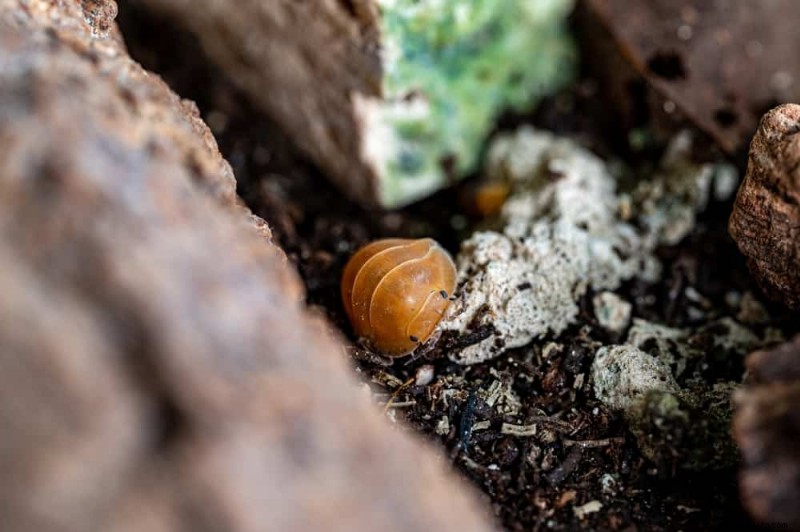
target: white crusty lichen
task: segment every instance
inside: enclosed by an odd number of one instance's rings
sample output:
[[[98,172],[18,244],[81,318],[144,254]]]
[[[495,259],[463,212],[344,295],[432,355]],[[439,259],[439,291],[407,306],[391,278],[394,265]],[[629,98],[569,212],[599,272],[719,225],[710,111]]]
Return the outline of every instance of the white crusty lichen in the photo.
[[[706,206],[714,172],[713,165],[689,164],[682,140],[670,149],[661,174],[652,175],[629,194],[618,193],[616,179],[605,162],[570,139],[525,127],[514,134],[502,136],[493,143],[487,156],[487,171],[491,179],[507,181],[512,191],[502,210],[499,230],[478,231],[463,243],[457,259],[460,280],[456,296],[439,328],[459,335],[482,329],[494,331],[480,342],[449,353],[450,359],[463,364],[479,363],[549,334],[557,335],[575,322],[579,311],[578,301],[588,291],[613,291],[632,277],[654,282],[660,276],[660,265],[652,252],[659,245],[685,236],[694,224],[694,213]],[[663,180],[676,181],[680,184],[658,184]]]
[[[749,329],[730,317],[722,317],[696,330],[670,327],[636,318],[628,332],[626,344],[644,350],[670,368],[675,378],[684,378],[689,367],[701,360],[716,358],[722,360],[748,352],[766,343]]]
[[[574,321],[578,313],[577,301],[588,289],[613,290],[624,280],[652,268],[652,259],[640,253],[641,244],[634,228],[617,217],[619,199],[615,194],[615,181],[603,161],[570,140],[527,128],[514,135],[500,138],[492,145],[488,158],[488,170],[494,179],[507,179],[514,191],[503,207],[501,231],[479,231],[463,243],[457,261],[459,272],[459,295],[450,307],[442,328],[466,331],[479,325],[491,324],[495,335],[450,356],[459,362],[472,363],[483,361],[509,348],[519,347],[550,332],[560,333]]]

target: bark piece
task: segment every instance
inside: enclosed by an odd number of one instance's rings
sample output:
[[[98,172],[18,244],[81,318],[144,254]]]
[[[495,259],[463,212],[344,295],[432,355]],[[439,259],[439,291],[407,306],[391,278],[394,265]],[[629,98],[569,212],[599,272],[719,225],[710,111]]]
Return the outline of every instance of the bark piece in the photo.
[[[301,287],[277,248],[265,239],[265,226],[237,203],[232,174],[194,108],[127,57],[111,18],[116,9],[111,1],[0,0],[0,427],[0,512],[3,531],[311,530],[490,530],[488,523],[468,490],[444,472],[428,448],[385,425],[349,374],[341,346],[301,305]]]
[[[222,67],[236,85],[244,89],[273,120],[289,134],[293,142],[321,166],[335,183],[352,197],[367,204],[374,204],[378,195],[374,172],[362,161],[360,128],[353,110],[353,94],[358,93],[365,97],[380,97],[382,70],[379,56],[378,13],[373,0],[318,0],[311,2],[288,0],[255,1],[243,0],[234,3],[218,0],[136,0],[176,21],[176,25],[197,35],[206,53]]]
[[[584,57],[622,117],[625,127],[639,125],[649,115],[657,125],[671,131],[686,124],[684,118],[711,136],[720,147],[731,154],[745,147],[762,113],[779,103],[800,100],[800,64],[796,60],[796,51],[800,45],[800,4],[792,0],[767,0],[760,2],[745,0],[654,0],[633,3],[626,0],[581,0],[581,33],[584,43]]]
[[[800,336],[796,336],[792,341],[770,351],[757,352],[748,357],[747,366],[761,382],[757,385],[748,387],[736,393],[736,410],[733,427],[734,435],[740,448],[744,464],[741,474],[740,489],[744,503],[758,521],[783,524],[789,529],[797,529],[800,525],[800,450],[797,445],[797,439],[800,432],[800,412],[797,407],[800,398]]]
[[[729,224],[730,233],[747,259],[751,271],[767,294],[794,309],[800,309],[800,105],[786,104],[772,110],[765,115],[751,144],[747,172],[738,192]]]

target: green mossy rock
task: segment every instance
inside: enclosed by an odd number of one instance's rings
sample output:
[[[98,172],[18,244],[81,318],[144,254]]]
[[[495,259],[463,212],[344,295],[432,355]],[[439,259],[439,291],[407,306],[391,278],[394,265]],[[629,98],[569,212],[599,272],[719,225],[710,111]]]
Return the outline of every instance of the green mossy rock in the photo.
[[[380,0],[384,67],[384,99],[363,101],[360,106],[366,126],[364,153],[378,176],[380,201],[386,207],[398,206],[423,197],[474,170],[486,139],[499,113],[506,109],[525,111],[572,79],[575,71],[576,55],[573,43],[566,29],[566,18],[573,6],[573,0]]]

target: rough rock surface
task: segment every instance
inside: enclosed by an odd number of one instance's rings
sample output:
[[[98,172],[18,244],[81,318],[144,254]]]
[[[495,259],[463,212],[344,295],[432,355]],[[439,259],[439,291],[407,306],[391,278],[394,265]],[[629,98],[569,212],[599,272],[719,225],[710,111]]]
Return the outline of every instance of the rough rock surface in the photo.
[[[749,267],[763,289],[769,296],[782,302],[793,309],[800,309],[800,105],[788,104],[776,108],[764,115],[758,130],[751,144],[747,173],[739,189],[729,225],[730,232],[743,254],[747,257]]]
[[[339,343],[328,335],[322,322],[307,316],[300,303],[301,286],[266,236],[266,228],[236,203],[232,174],[194,108],[128,58],[112,21],[115,5],[106,1],[0,0],[0,343],[0,512],[3,531],[313,530],[490,530],[478,504],[422,445],[386,426],[349,376]]]
[[[617,346],[604,346],[597,351],[592,367],[595,395],[613,410],[630,410],[650,391],[676,392],[678,387],[668,365],[662,360],[652,356],[631,345],[621,345]]]
[[[594,312],[599,324],[612,333],[620,333],[626,329],[630,321],[632,306],[631,304],[612,292],[604,291],[594,296],[593,301]]]
[[[743,462],[740,483],[740,488],[745,505],[758,520],[765,522],[785,523],[788,529],[800,529],[800,451],[797,444],[797,439],[800,432],[800,416],[797,406],[800,401],[800,336],[796,336],[793,340],[769,351],[758,351],[748,356],[747,365],[754,382],[736,394],[736,409],[733,427],[734,435],[741,451]]]

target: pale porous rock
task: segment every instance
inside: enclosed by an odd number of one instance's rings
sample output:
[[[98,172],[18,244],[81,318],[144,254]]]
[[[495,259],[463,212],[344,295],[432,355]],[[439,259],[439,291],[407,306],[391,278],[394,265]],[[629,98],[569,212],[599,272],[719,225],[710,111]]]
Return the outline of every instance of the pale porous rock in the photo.
[[[674,328],[635,318],[628,334],[626,343],[638,349],[644,350],[670,368],[676,377],[681,377],[686,369],[687,361],[695,355],[696,351],[692,350],[688,342],[690,331]]]
[[[522,346],[549,333],[559,334],[575,321],[579,311],[578,302],[587,290],[614,291],[623,281],[636,277],[652,282],[660,277],[660,265],[651,252],[659,244],[676,242],[693,228],[695,212],[705,208],[713,182],[713,166],[687,163],[689,143],[680,136],[667,153],[661,173],[655,175],[648,186],[640,185],[631,195],[617,194],[615,177],[603,161],[573,141],[527,127],[511,135],[500,137],[489,150],[487,171],[491,179],[509,182],[512,193],[502,209],[500,231],[478,231],[465,241],[457,258],[459,273],[458,295],[439,328],[463,334],[491,326],[492,335],[475,344],[448,354],[457,363],[470,364],[485,361],[508,349]],[[641,217],[637,227],[631,219]],[[660,181],[675,181],[670,186]]]
[[[612,292],[607,291],[597,294],[593,299],[593,304],[595,315],[600,325],[611,332],[620,333],[627,327],[630,322],[632,307],[630,303]]]
[[[677,329],[635,318],[624,345],[600,347],[591,366],[595,396],[609,408],[623,415],[643,454],[658,465],[697,469],[714,468],[730,465],[737,460],[736,448],[729,435],[731,415],[731,396],[738,385],[734,382],[709,382],[703,374],[710,365],[720,366],[730,362],[740,362],[745,354],[770,342],[768,336],[762,338],[727,316],[695,329]]]
[[[597,351],[592,368],[595,394],[603,403],[615,410],[630,411],[651,391],[678,392],[678,385],[666,363],[630,345],[604,346]]]

